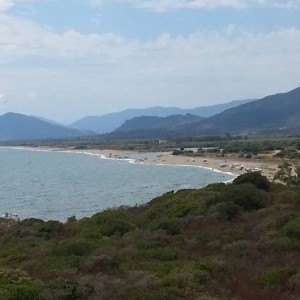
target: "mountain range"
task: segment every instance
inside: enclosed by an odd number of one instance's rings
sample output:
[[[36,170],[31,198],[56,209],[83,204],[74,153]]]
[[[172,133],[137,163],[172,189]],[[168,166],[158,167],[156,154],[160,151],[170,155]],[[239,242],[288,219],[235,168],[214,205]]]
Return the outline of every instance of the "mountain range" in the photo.
[[[168,128],[168,118],[161,118],[158,123],[156,118],[146,119],[142,117],[135,118],[124,123],[121,127],[114,131],[114,135],[122,133],[122,137],[144,137],[181,136],[194,136],[212,134],[221,134],[226,132],[239,133],[246,131],[255,132],[300,129],[300,87],[289,92],[268,96],[259,100],[255,100],[226,110],[220,113],[205,119],[198,120],[193,118],[186,124],[178,122],[176,126],[172,123]],[[164,125],[159,128],[160,124]]]
[[[140,130],[140,131],[159,130],[177,130],[188,124],[193,124],[204,120],[204,118],[200,117],[190,114],[184,115],[172,115],[167,117],[145,116],[140,117],[136,117],[130,120],[124,121],[126,122],[114,131],[115,133],[122,132],[126,132]]]
[[[228,103],[209,106],[205,106],[188,109],[183,109],[175,107],[152,107],[144,109],[128,109],[123,111],[112,113],[107,114],[102,116],[88,116],[77,121],[68,126],[79,130],[91,130],[101,134],[104,133],[109,133],[115,130],[121,126],[126,121],[136,117],[146,116],[165,117],[173,115],[183,115],[190,114],[201,117],[207,118],[219,113],[227,109],[238,106],[242,104],[247,103],[254,100],[236,100]]]
[[[186,129],[197,133],[220,132],[228,131],[226,132],[255,131],[259,132],[266,131],[300,129],[300,88],[297,88],[289,92],[271,95],[264,98],[247,103],[234,108],[228,109],[221,113],[211,117],[201,122],[196,123],[191,126],[187,126]]]
[[[0,117],[0,140],[24,140],[33,139],[31,140],[39,139],[56,138],[77,137],[91,134],[91,132],[85,132],[74,129],[67,128],[59,125],[55,125],[37,118],[15,113],[6,113]]]
[[[176,108],[169,108],[155,107],[142,110],[136,109],[132,109],[99,117],[88,117],[77,122],[77,126],[83,129],[90,129],[85,131],[51,123],[36,117],[31,117],[14,113],[10,113],[0,116],[0,140],[27,140],[76,137],[91,135],[96,135],[90,128],[98,128],[97,131],[102,130],[106,125],[106,129],[115,127],[114,131],[104,137],[113,139],[116,138],[162,138],[172,136],[198,136],[227,133],[256,132],[276,131],[283,130],[297,132],[300,130],[300,87],[289,92],[272,95],[258,100],[253,100],[237,101],[215,106],[198,108],[187,110]],[[213,113],[213,111],[218,113],[207,118],[197,115],[201,113],[206,116]],[[197,112],[191,115],[190,111]],[[223,110],[226,106],[230,108]],[[130,117],[133,115],[139,115],[135,117]],[[125,118],[122,124],[119,123]]]

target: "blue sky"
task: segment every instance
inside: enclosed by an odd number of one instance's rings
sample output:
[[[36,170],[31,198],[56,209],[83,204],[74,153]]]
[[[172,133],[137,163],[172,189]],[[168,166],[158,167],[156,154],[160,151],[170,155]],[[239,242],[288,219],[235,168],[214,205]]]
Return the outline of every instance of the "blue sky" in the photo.
[[[10,111],[41,116],[67,123],[88,115],[99,115],[132,107],[139,108],[159,105],[164,106],[193,107],[221,103],[237,99],[260,98],[266,95],[290,90],[300,85],[300,0],[273,1],[269,0],[111,0],[0,0],[0,114]]]

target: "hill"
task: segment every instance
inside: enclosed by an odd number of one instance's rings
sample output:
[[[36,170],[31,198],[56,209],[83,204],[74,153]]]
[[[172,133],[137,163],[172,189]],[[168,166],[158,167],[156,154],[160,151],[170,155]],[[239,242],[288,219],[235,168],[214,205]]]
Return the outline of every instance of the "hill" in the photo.
[[[248,130],[246,131],[259,131],[289,129],[300,129],[300,88],[297,88],[289,92],[277,94],[268,96],[262,99],[253,101],[234,108],[229,109],[202,122],[200,122],[194,126],[186,127],[187,130],[191,130],[195,133],[222,132],[231,132]]]
[[[216,105],[199,107],[191,109],[184,109],[173,107],[154,107],[143,109],[130,109],[119,112],[107,114],[102,116],[89,116],[79,120],[69,125],[70,127],[81,130],[92,130],[98,133],[109,133],[115,130],[123,124],[127,120],[137,117],[143,116],[147,116],[166,117],[172,115],[180,115],[191,114],[202,117],[209,117],[216,114],[221,112],[231,107],[235,107],[242,104],[246,103],[253,100],[237,100],[228,103]]]
[[[140,131],[163,130],[180,130],[184,125],[191,124],[198,122],[203,120],[204,118],[192,115],[193,114],[188,114],[184,115],[173,115],[166,117],[158,117],[148,116],[136,117],[130,120],[128,120],[121,126],[114,131],[115,133],[126,132],[136,131],[136,132]]]
[[[62,126],[51,124],[37,118],[14,113],[8,113],[0,116],[0,140],[21,140],[36,139],[59,138],[74,137],[86,135],[87,133],[74,129],[67,128]]]
[[[18,222],[0,221],[0,299],[76,299],[80,300],[107,299],[193,299],[218,300],[225,299],[286,300],[298,300],[300,293],[300,263],[299,259],[300,237],[300,221],[299,188],[288,187],[268,182],[265,178],[256,173],[241,176],[231,184],[214,184],[198,190],[182,190],[175,193],[171,192],[156,198],[146,205],[108,210],[78,221],[75,217],[70,217],[67,223],[29,219]]]

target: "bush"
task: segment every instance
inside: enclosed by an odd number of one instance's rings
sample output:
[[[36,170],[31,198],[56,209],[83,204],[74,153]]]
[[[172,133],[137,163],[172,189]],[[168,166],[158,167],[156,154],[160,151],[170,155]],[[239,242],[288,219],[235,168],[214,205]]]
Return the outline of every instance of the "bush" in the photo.
[[[38,232],[46,239],[48,239],[56,236],[62,232],[63,230],[63,224],[58,221],[46,221],[48,222],[43,222],[38,224]]]
[[[180,228],[177,220],[172,218],[172,219],[165,218],[165,219],[157,221],[152,225],[152,229],[157,230],[159,229],[166,230],[168,234],[173,235],[179,234],[180,232]]]
[[[36,281],[29,277],[27,273],[23,271],[19,270],[0,270],[0,299],[15,300],[36,300],[40,299],[40,293],[42,289],[41,284],[37,281]]]
[[[300,240],[300,219],[299,217],[291,220],[285,225],[282,227],[281,232],[286,236],[290,238]]]
[[[237,205],[233,202],[232,201],[228,201],[228,202],[217,203],[216,208],[218,212],[218,218],[222,219],[223,220],[231,220],[238,215],[241,210],[241,207]]]
[[[247,183],[239,184],[229,185],[225,191],[220,195],[220,202],[232,202],[247,211],[256,210],[265,207],[266,203],[265,199],[266,197],[266,193],[258,189],[254,185]]]
[[[271,186],[269,180],[259,172],[251,172],[253,173],[248,173],[241,175],[234,180],[233,183],[234,184],[238,185],[239,184],[247,183],[255,185],[257,188],[262,190],[269,191]]]
[[[121,219],[110,219],[112,220],[108,220],[102,224],[101,225],[99,229],[99,230],[104,236],[108,236],[108,237],[112,236],[117,233],[118,233],[121,235],[123,235],[128,232],[134,229],[135,227],[133,224]]]
[[[117,233],[121,235],[121,236],[130,231],[136,228],[136,226],[133,222],[133,218],[132,217],[128,212],[123,209],[117,209],[115,210],[108,210],[101,213],[97,214],[91,218],[91,223],[95,225],[97,225],[97,227],[99,231],[102,235],[110,237]]]
[[[99,256],[94,256],[90,257],[79,266],[80,270],[84,273],[90,274],[92,273],[96,273],[96,274],[100,272],[104,273],[108,273],[119,269],[119,263],[113,258],[107,255],[101,255]]]
[[[263,288],[272,288],[276,287],[280,285],[283,285],[287,283],[288,279],[297,273],[297,271],[295,268],[283,267],[279,268],[277,267],[268,270],[259,275],[255,280],[257,284]]]
[[[91,254],[91,252],[95,249],[95,245],[91,242],[87,240],[72,240],[64,242],[55,248],[53,253],[56,255],[61,256],[85,256]]]
[[[42,299],[45,300],[55,300],[53,299],[62,300],[67,300],[84,299],[88,299],[91,294],[93,293],[93,289],[92,287],[88,285],[83,287],[78,284],[77,282],[70,281],[66,281],[60,278],[59,280],[50,284],[45,287],[42,293]]]

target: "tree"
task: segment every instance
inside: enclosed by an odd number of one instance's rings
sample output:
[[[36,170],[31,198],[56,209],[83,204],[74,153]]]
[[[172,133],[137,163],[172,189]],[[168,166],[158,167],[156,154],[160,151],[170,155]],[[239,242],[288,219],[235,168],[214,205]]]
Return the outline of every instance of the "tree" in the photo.
[[[270,189],[270,183],[266,176],[264,176],[259,172],[253,172],[249,173],[246,173],[236,178],[233,182],[233,184],[240,184],[247,183],[254,184],[257,188],[262,190],[269,191]]]

